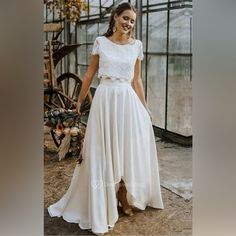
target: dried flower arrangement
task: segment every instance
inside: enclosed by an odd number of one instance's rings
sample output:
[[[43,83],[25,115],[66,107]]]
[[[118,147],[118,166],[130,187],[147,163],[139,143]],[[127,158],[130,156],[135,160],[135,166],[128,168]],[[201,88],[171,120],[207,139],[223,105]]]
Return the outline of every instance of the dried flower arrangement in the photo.
[[[81,13],[84,12],[87,14],[89,10],[86,0],[44,0],[44,5],[45,3],[47,7],[52,13],[53,11],[56,13],[62,18],[60,19],[66,19],[70,21],[75,23],[79,22]]]
[[[74,157],[78,158],[79,165],[82,161],[82,152],[83,142],[85,134],[85,130],[86,130],[85,126],[81,121],[81,117],[78,113],[71,110],[59,109],[53,109],[55,110],[46,111],[44,114],[44,125],[48,127],[55,132],[55,134],[61,142],[58,148],[59,161],[65,158],[66,155],[70,154]]]

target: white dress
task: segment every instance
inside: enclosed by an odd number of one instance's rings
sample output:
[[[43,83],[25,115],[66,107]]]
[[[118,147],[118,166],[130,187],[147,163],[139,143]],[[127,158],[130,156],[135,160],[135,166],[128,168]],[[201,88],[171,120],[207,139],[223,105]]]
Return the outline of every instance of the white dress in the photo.
[[[98,76],[100,79],[100,83],[97,88],[92,102],[86,130],[82,153],[83,157],[83,161],[80,165],[76,165],[69,188],[64,195],[59,201],[48,207],[50,216],[54,216],[61,217],[68,222],[78,223],[81,229],[90,229],[95,233],[104,233],[109,231],[115,224],[118,218],[116,193],[118,189],[118,184],[122,178],[125,183],[128,193],[127,199],[131,205],[143,210],[148,206],[161,209],[164,208],[161,192],[159,174],[158,160],[153,129],[150,117],[148,113],[134,90],[131,84],[134,73],[134,66],[137,58],[143,59],[142,41],[135,40],[127,44],[120,45],[113,42],[104,36],[100,36],[95,39],[92,51],[92,55],[99,54],[99,65]],[[108,75],[110,79],[106,78]]]

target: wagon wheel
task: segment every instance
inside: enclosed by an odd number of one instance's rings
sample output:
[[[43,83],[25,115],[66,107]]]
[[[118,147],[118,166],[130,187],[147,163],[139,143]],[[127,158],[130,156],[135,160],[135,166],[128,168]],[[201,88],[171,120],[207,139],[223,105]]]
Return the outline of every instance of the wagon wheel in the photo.
[[[54,93],[53,99],[52,99],[51,103],[53,103],[53,106],[57,108],[71,109],[75,109],[78,96],[81,89],[82,84],[82,80],[75,74],[71,73],[64,73],[57,78],[57,85],[59,89],[59,91]],[[80,112],[84,114],[88,114],[91,104],[92,100],[92,96],[90,90],[85,100],[81,106]],[[55,144],[58,148],[61,144],[62,139],[61,141],[56,133],[54,129],[52,129],[51,132],[52,137]]]
[[[60,91],[60,89],[49,89],[44,92],[44,109],[45,111],[50,110],[62,108],[67,109],[71,109],[75,108],[75,106],[74,101]],[[67,105],[68,104],[70,105]]]
[[[62,90],[62,92],[66,95],[76,103],[77,101],[78,96],[81,89],[82,84],[82,80],[75,74],[71,73],[64,73],[57,78],[57,83],[58,87]],[[84,113],[88,113],[89,111],[92,100],[92,96],[90,90],[85,100],[81,106],[81,112]],[[67,101],[65,101],[66,109],[70,109],[73,106],[67,98]]]

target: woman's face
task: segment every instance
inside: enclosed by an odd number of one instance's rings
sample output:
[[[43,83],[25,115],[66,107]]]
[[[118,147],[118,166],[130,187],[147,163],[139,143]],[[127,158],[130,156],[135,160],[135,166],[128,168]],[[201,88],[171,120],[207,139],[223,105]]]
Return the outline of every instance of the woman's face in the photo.
[[[136,13],[134,11],[130,10],[124,10],[119,16],[115,15],[114,17],[115,21],[115,25],[117,28],[117,32],[123,34],[127,34],[132,31],[132,30],[134,27],[136,19]]]

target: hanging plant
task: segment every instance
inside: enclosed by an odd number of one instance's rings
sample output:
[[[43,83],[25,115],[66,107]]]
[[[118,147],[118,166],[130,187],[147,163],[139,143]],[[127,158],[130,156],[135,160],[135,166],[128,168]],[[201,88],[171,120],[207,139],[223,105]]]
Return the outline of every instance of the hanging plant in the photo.
[[[59,15],[61,19],[66,19],[70,21],[71,22],[75,23],[79,22],[81,13],[84,12],[87,14],[88,14],[89,8],[88,10],[88,5],[86,1],[87,0],[44,0],[44,2],[49,10],[49,11],[54,12]]]

